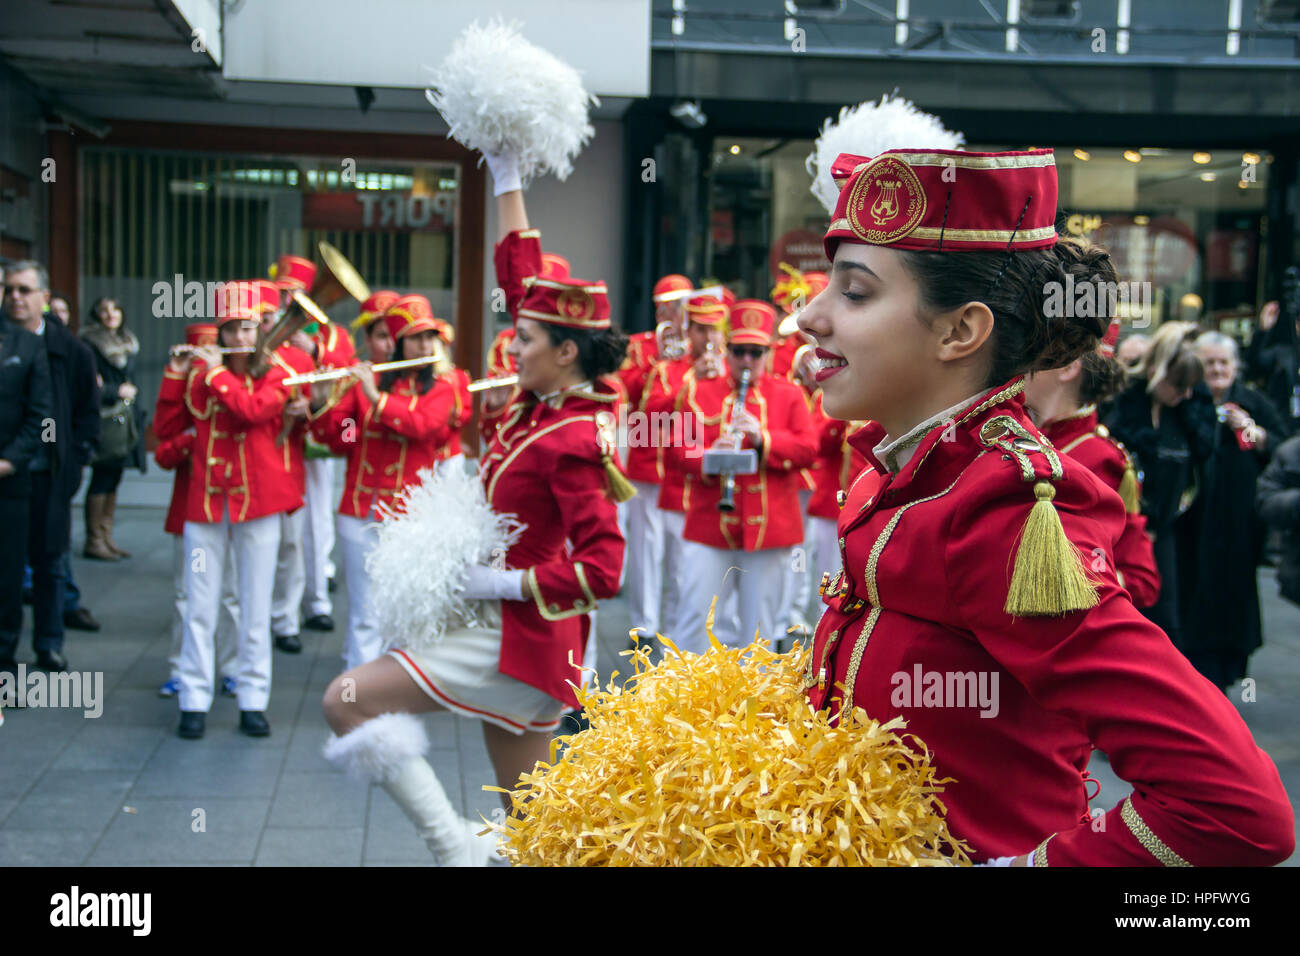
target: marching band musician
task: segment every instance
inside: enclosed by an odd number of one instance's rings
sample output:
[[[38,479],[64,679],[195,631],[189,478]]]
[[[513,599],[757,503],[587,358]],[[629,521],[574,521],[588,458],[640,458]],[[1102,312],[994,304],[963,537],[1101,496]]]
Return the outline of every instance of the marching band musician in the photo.
[[[778,326],[778,340],[771,352],[770,373],[795,380],[795,364],[801,348],[810,341],[795,328],[786,333],[789,317],[803,307],[828,286],[830,280],[824,272],[801,272],[783,261],[780,266],[786,275],[772,290],[772,302],[784,315]]]
[[[714,634],[725,644],[736,646],[750,642],[756,633],[774,643],[785,631],[779,619],[783,589],[775,583],[788,576],[790,549],[804,540],[798,500],[799,471],[812,463],[817,448],[806,403],[798,388],[783,378],[764,374],[776,324],[775,310],[761,300],[740,300],[730,309],[726,375],[706,380],[688,377],[674,407],[700,422],[686,441],[670,447],[669,454],[694,479],[684,525],[679,601],[673,637],[680,648],[701,652],[707,650],[705,619],[715,595],[720,609],[733,589],[738,597],[738,614],[716,616]],[[735,476],[735,511],[721,512],[722,488],[720,476],[704,476],[701,466],[705,447],[753,448],[757,451],[758,473]],[[743,407],[736,407],[736,389],[746,369],[752,380]]]
[[[237,687],[241,731],[251,736],[268,736],[271,729],[265,717],[271,686],[270,606],[281,514],[302,507],[301,489],[285,478],[283,451],[276,445],[289,392],[281,385],[285,371],[267,364],[261,353],[223,353],[215,346],[200,346],[188,357],[173,358],[167,367],[155,418],[155,429],[161,441],[176,437],[192,423],[195,429],[193,463],[183,532],[186,555],[186,621],[180,665],[180,736],[189,739],[202,737],[214,690],[214,637],[218,622],[227,553],[232,551],[239,582],[240,618]],[[258,339],[260,294],[253,282],[229,283],[218,297],[216,321],[222,347],[253,349]]]
[[[444,460],[464,423],[468,399],[458,381],[436,374],[434,364],[384,372],[377,380],[369,362],[353,366],[353,375],[334,383],[318,383],[313,386],[312,434],[317,441],[347,458],[345,486],[338,507],[338,533],[342,546],[349,608],[343,656],[348,671],[379,657],[383,635],[376,630],[374,612],[370,606],[366,558],[376,544],[381,505],[392,506],[399,492],[420,480],[417,472]],[[428,300],[419,294],[393,298],[379,318],[372,320],[366,328],[367,345],[373,355],[383,350],[381,337],[393,340],[393,360],[434,357],[439,354],[439,339],[446,334],[446,323],[434,317]]]
[[[870,462],[850,490],[838,522],[841,571],[823,585],[824,603],[805,680],[810,703],[842,723],[850,704],[883,722],[899,716],[928,748],[936,774],[952,778],[943,795],[950,834],[971,846],[973,860],[1001,865],[1271,865],[1287,858],[1294,849],[1293,812],[1276,770],[1233,707],[1134,606],[1115,576],[1114,548],[1126,522],[1123,501],[1100,478],[1044,441],[1018,401],[1027,371],[1063,367],[1096,347],[1109,316],[1048,316],[1049,289],[1116,279],[1103,251],[1058,239],[1054,154],[1046,149],[992,154],[926,149],[884,151],[873,158],[841,154],[832,169],[842,191],[825,240],[833,284],[802,311],[798,326],[816,338],[825,408],[833,417],[871,422],[850,439]],[[1091,815],[1083,775],[1094,746],[1135,790],[1101,817]],[[985,691],[965,693],[977,674]]]
[[[322,706],[336,736],[327,747],[327,756],[341,764],[368,767],[416,826],[437,859],[444,864],[483,863],[496,841],[475,836],[482,825],[459,817],[422,753],[428,744],[415,714],[446,709],[481,721],[499,786],[508,788],[549,754],[551,735],[564,711],[577,705],[572,685],[583,682],[580,666],[597,602],[616,593],[625,543],[618,530],[615,501],[631,490],[616,463],[616,388],[600,378],[619,367],[627,339],[611,326],[605,285],[574,278],[540,279],[540,246],[528,223],[517,176],[509,176],[510,161],[491,156],[503,236],[497,250],[498,278],[518,325],[510,349],[519,374],[519,389],[507,406],[482,427],[490,443],[479,467],[489,505],[499,512],[516,514],[526,527],[504,557],[506,568],[472,566],[464,597],[498,602],[502,629],[455,631],[424,655],[398,649],[337,679],[327,691]],[[353,681],[356,693],[344,695],[344,680]]]
[[[367,361],[372,365],[390,361],[394,347],[394,342],[383,319],[386,309],[401,296],[392,290],[381,290],[373,292],[361,305],[358,316],[351,324],[351,331],[362,334],[367,353]]]
[[[1118,583],[1128,591],[1135,607],[1144,608],[1154,605],[1160,595],[1161,579],[1144,516],[1140,512],[1141,489],[1132,460],[1124,446],[1113,438],[1106,427],[1098,423],[1097,408],[1123,388],[1124,368],[1113,358],[1121,321],[1116,317],[1095,352],[1086,353],[1063,368],[1031,374],[1025,389],[1026,406],[1040,429],[1060,453],[1080,463],[1117,492],[1125,503],[1125,526],[1114,551]]]
[[[167,441],[160,441],[154,452],[154,460],[162,469],[173,471],[173,486],[163,531],[173,536],[173,571],[174,605],[171,646],[168,657],[169,677],[159,688],[159,697],[176,697],[180,690],[180,664],[185,628],[186,599],[185,576],[188,557],[184,544],[183,535],[188,496],[195,431],[192,426]],[[237,684],[237,636],[239,625],[239,606],[232,561],[227,560],[223,580],[222,606],[225,611],[217,627],[215,638],[216,673],[221,677],[220,690],[222,696],[235,696]],[[196,323],[186,327],[186,344],[190,346],[217,345],[219,329],[211,323]]]

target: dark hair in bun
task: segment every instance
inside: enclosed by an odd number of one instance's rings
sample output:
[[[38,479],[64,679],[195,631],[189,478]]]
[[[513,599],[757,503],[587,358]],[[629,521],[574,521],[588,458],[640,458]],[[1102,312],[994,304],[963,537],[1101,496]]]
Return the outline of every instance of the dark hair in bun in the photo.
[[[1096,245],[1059,237],[1055,247],[1017,252],[902,252],[904,264],[920,284],[923,310],[932,313],[947,312],[973,301],[985,303],[993,314],[992,361],[986,385],[992,388],[1022,373],[1062,367],[1094,350],[1111,320],[1118,292],[1117,276],[1106,252]],[[1094,283],[1093,307],[1076,309],[1069,293],[1087,283]],[[1057,315],[1076,311],[1094,313],[1090,315]]]
[[[616,371],[623,363],[626,357],[628,338],[622,331],[615,327],[599,331],[571,328],[550,323],[544,323],[551,345],[557,347],[565,341],[573,341],[578,348],[578,362],[585,377],[593,380]]]

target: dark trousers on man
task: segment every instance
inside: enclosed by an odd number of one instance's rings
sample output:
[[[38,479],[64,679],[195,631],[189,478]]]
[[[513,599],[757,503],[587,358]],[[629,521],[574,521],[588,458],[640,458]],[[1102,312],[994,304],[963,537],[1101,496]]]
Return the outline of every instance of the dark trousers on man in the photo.
[[[26,560],[32,571],[33,615],[33,647],[37,653],[61,652],[64,638],[63,614],[65,579],[64,553],[68,548],[67,534],[58,535],[59,540],[50,540],[51,484],[48,473],[37,472],[33,474],[29,513],[24,520],[26,534],[16,538],[20,542],[25,539]],[[16,659],[22,620],[21,589],[23,556],[21,546],[15,555],[6,554],[3,561],[17,561],[17,571],[7,571],[11,580],[16,577],[16,587],[6,589],[4,601],[12,600],[17,606],[16,614],[5,608],[5,616],[0,617],[0,663]],[[7,530],[16,526],[7,520],[4,525]]]
[[[9,546],[0,548],[0,667],[13,662],[23,624],[23,604],[22,597],[30,499],[26,496],[0,496],[0,527],[4,527]]]

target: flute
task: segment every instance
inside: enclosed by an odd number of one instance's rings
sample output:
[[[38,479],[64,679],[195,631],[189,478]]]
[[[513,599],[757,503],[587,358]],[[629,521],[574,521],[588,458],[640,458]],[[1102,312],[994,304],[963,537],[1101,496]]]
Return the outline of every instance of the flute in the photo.
[[[358,366],[344,366],[291,376],[283,380],[282,385],[290,386],[330,381],[350,376]],[[375,364],[371,370],[376,373],[435,364],[442,360],[442,356],[428,356],[420,358],[415,358]]]
[[[186,344],[172,345],[168,353],[175,357],[194,353],[198,348],[205,347]],[[222,354],[250,354],[256,350],[254,347],[248,346],[242,347],[221,347],[218,351]]]

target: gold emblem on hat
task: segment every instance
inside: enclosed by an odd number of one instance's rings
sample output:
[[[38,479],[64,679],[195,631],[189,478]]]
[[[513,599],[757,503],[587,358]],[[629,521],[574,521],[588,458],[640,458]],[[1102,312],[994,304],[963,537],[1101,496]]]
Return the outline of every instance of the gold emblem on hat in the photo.
[[[594,298],[582,288],[566,288],[560,292],[557,302],[557,310],[559,315],[567,321],[588,321],[594,316],[596,305]]]
[[[748,329],[758,329],[762,327],[763,323],[763,314],[757,310],[746,309],[741,313],[741,324]]]
[[[845,215],[852,231],[862,241],[873,244],[889,244],[907,236],[919,225],[928,207],[925,192],[916,174],[908,163],[895,156],[885,155],[870,162],[858,175],[850,188]]]

